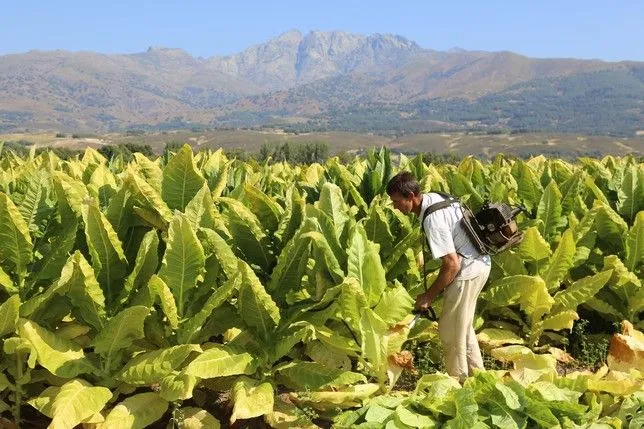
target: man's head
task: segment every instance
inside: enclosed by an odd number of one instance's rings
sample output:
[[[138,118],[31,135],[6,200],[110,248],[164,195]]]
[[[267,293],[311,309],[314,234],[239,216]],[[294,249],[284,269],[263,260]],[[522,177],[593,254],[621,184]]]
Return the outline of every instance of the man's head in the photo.
[[[420,187],[418,183],[411,173],[405,171],[400,172],[390,179],[387,186],[387,193],[390,197],[395,208],[406,214],[413,212],[419,215],[421,202]]]

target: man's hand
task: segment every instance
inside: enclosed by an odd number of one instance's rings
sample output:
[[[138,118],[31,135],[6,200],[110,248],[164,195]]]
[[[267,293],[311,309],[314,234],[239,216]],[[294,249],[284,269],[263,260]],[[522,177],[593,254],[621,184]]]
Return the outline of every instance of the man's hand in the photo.
[[[420,311],[427,311],[429,307],[430,307],[433,300],[429,292],[428,292],[421,294],[416,297],[416,301],[415,308]]]
[[[442,256],[442,264],[437,277],[426,292],[417,296],[415,306],[417,310],[424,311],[428,310],[435,297],[439,295],[445,288],[449,286],[459,272],[461,265],[459,256],[455,253],[452,253]]]

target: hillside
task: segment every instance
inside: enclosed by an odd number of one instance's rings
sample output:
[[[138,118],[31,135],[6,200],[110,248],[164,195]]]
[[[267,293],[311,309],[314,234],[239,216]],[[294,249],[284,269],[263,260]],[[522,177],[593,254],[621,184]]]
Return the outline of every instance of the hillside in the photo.
[[[569,132],[608,133],[631,135],[644,127],[644,63],[567,59],[534,59],[508,52],[453,51],[441,52],[425,48],[400,36],[377,34],[367,36],[342,32],[312,32],[305,34],[293,30],[237,54],[223,57],[197,58],[180,49],[153,47],[142,53],[109,55],[92,52],[40,51],[0,56],[0,131],[49,130],[102,132],[137,128],[164,129],[187,127],[240,127],[269,124],[294,124],[304,130],[310,127],[361,131],[366,129],[419,130],[486,128],[536,129]]]

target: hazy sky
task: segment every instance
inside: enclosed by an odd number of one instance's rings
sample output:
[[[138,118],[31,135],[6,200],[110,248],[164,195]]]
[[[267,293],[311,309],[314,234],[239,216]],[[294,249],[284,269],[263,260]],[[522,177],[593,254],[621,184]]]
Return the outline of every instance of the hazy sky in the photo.
[[[533,57],[562,57],[595,58],[607,60],[644,60],[644,0],[580,1],[466,0],[438,1],[376,0],[360,2],[348,0],[282,1],[166,1],[106,0],[102,1],[26,0],[0,0],[0,54],[25,52],[34,49],[46,50],[61,49],[74,51],[87,50],[109,53],[129,53],[145,51],[151,45],[181,48],[196,56],[226,55],[240,51],[251,45],[262,43],[290,29],[331,31],[338,30],[368,35],[374,33],[394,33],[414,41],[423,47],[441,50],[458,47],[470,50],[508,50]]]

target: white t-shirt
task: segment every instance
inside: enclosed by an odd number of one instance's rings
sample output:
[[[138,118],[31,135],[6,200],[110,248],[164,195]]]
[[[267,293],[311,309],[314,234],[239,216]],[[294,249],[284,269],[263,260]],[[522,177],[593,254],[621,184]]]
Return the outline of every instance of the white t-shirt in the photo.
[[[424,231],[427,236],[432,257],[436,259],[451,253],[458,253],[462,267],[454,280],[467,280],[489,272],[491,265],[491,259],[489,255],[481,254],[474,245],[464,229],[460,224],[460,220],[463,216],[459,203],[455,203],[449,207],[435,211],[427,216],[423,224]],[[431,205],[445,199],[438,194],[434,193],[422,194],[422,199],[420,216],[422,220],[425,210]]]

